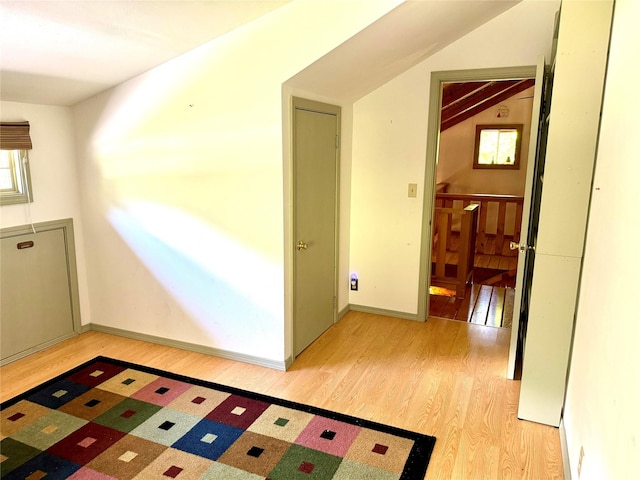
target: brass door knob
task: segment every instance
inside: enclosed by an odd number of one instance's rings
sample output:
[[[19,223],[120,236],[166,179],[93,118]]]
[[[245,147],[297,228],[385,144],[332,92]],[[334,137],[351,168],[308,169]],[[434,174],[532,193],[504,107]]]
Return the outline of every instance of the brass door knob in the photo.
[[[511,241],[509,245],[510,250],[515,250],[517,249],[523,252],[527,250],[535,250],[535,246],[530,246],[525,243],[518,243]]]

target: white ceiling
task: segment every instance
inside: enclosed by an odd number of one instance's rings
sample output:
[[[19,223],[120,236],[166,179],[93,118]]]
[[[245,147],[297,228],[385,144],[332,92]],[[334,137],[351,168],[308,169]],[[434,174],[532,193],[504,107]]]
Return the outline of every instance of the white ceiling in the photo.
[[[292,0],[91,0],[63,0],[45,1],[23,0],[0,0],[0,99],[8,101],[69,106],[150,69],[276,9]],[[406,2],[289,80],[286,84],[329,97],[354,100],[426,58],[462,36],[517,4],[522,0],[412,0]]]
[[[287,85],[307,90],[326,97],[354,101],[374,90],[388,81],[442,49],[451,43],[521,2],[521,0],[410,0],[404,2],[374,23],[287,81]]]
[[[184,0],[0,0],[0,93],[2,100],[55,105],[71,105],[135,76],[228,32],[285,4],[291,0],[210,0],[206,1]]]

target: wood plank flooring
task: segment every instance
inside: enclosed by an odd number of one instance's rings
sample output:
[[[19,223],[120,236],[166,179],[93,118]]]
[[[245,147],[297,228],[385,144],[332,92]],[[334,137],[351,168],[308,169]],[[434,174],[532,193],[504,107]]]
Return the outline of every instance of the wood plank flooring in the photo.
[[[481,325],[506,328],[511,328],[515,289],[489,285],[474,284],[468,285],[464,300],[454,296],[430,294],[429,312],[431,316],[464,321]]]
[[[425,479],[562,479],[562,460],[558,429],[516,419],[520,382],[505,379],[510,331],[436,318],[423,323],[350,311],[339,323],[331,328],[298,357],[288,373],[205,355],[94,332],[89,332],[0,368],[0,400],[6,400],[97,355],[104,355],[312,405],[436,436],[437,442]]]

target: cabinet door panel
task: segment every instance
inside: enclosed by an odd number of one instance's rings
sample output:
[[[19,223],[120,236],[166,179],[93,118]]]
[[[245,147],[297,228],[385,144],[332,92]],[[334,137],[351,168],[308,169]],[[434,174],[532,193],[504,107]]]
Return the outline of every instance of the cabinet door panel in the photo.
[[[3,359],[73,333],[73,325],[68,266],[64,232],[62,228],[35,233],[6,237],[1,240],[0,253],[0,355]]]

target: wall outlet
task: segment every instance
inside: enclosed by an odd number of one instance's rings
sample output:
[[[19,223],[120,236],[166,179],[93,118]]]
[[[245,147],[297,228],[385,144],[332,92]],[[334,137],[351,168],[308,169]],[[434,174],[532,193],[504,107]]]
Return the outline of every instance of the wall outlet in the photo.
[[[577,470],[578,478],[580,478],[582,468],[582,464],[584,456],[584,448],[585,447],[581,446],[577,467]]]
[[[353,291],[357,291],[358,289],[358,279],[356,275],[354,274],[353,274],[350,279],[350,290]]]

